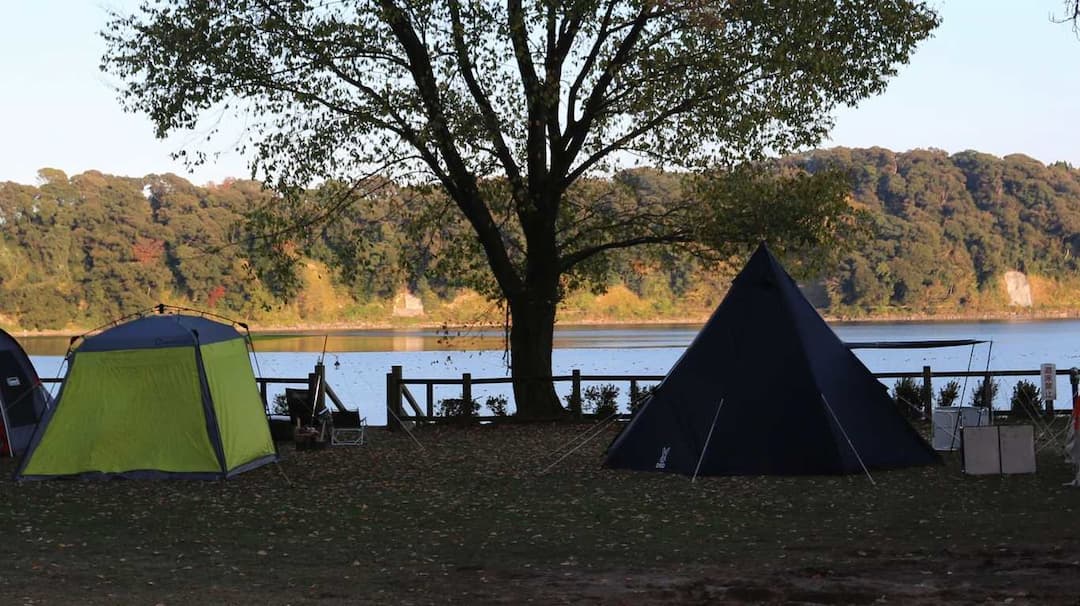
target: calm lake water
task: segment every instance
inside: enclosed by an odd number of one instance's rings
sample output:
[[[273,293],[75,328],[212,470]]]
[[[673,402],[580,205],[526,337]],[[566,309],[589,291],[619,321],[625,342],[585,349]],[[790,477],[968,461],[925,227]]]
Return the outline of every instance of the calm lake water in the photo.
[[[507,377],[501,330],[443,332],[436,330],[357,330],[322,333],[256,334],[253,360],[258,377],[306,377],[321,356],[324,360],[328,382],[349,408],[359,408],[372,424],[385,424],[385,376],[392,365],[402,365],[405,378],[460,378],[465,371],[475,377]],[[882,341],[959,339],[982,339],[990,342],[974,346],[915,350],[856,350],[856,354],[873,372],[918,371],[927,364],[937,371],[994,370],[1037,370],[1042,363],[1055,363],[1059,370],[1080,365],[1080,320],[1043,321],[924,322],[832,324],[833,328],[844,341]],[[555,340],[554,374],[567,375],[577,368],[584,374],[664,375],[701,328],[696,325],[558,327]],[[43,378],[63,377],[67,337],[27,337],[20,340]],[[473,388],[473,396],[482,403],[488,396],[509,395],[508,385],[480,385]],[[1006,406],[1015,380],[1002,379],[996,406]],[[435,388],[435,401],[460,396],[460,387],[446,386]],[[1059,407],[1067,405],[1070,386],[1067,377],[1058,378]],[[968,380],[962,402],[968,403],[976,381]],[[415,386],[413,393],[424,405],[423,387]],[[569,383],[556,385],[561,396],[569,393]],[[284,384],[270,387],[271,398],[284,389]],[[621,384],[621,398],[625,403],[627,384]]]

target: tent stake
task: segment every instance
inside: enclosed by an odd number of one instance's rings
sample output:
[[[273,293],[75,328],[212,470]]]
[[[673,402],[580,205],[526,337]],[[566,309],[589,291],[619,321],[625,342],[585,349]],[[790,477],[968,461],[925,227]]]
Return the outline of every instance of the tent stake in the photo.
[[[822,392],[821,397],[823,402],[833,418],[856,457],[859,463],[872,485],[877,485],[862,459],[839,420]]]
[[[712,436],[717,422],[720,411],[724,403],[724,398],[721,398],[716,411],[715,415],[700,456],[694,471],[691,482],[695,482]]]
[[[275,467],[278,469],[286,483],[290,487],[292,487],[292,483],[282,467],[281,466],[279,461],[275,461]]]

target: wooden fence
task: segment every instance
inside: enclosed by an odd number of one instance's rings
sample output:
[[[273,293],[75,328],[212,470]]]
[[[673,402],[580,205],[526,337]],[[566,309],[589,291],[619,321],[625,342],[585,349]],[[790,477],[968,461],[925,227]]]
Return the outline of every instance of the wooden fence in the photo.
[[[435,386],[460,386],[460,398],[467,403],[473,400],[473,387],[477,385],[504,384],[513,384],[513,377],[489,378],[475,378],[469,373],[465,373],[459,378],[404,378],[401,366],[392,366],[386,377],[386,393],[387,425],[390,430],[399,429],[404,422],[434,422],[447,419],[435,414]],[[930,366],[924,366],[921,371],[873,373],[878,380],[908,378],[921,380],[921,388],[924,419],[931,416],[933,385],[934,378],[993,380],[1002,377],[1040,377],[1040,370],[942,371],[933,371]],[[640,384],[644,382],[655,384],[663,379],[665,375],[585,375],[574,369],[571,374],[528,379],[571,383],[570,404],[577,403],[578,409],[570,411],[579,415],[583,383],[613,383],[628,384],[631,398],[640,393]],[[1080,372],[1075,369],[1056,369],[1056,376],[1069,376],[1075,398]],[[423,407],[409,389],[410,385],[423,387],[425,395]],[[1062,410],[1055,410],[1053,401],[1045,401],[1045,409],[1051,413],[1068,413],[1072,405]],[[501,421],[507,417],[481,416],[476,420]],[[406,403],[411,414],[405,412]],[[1072,403],[1063,396],[1058,398]],[[1009,411],[994,411],[1005,414]]]
[[[513,384],[513,377],[487,378],[475,378],[469,373],[465,373],[459,378],[404,378],[401,366],[392,366],[390,372],[386,374],[386,393],[387,427],[392,430],[400,428],[403,422],[425,423],[446,420],[435,412],[435,386],[460,386],[460,398],[466,402],[473,401],[473,387],[478,385]],[[922,398],[925,407],[923,413],[926,418],[930,417],[934,378],[973,378],[979,380],[996,379],[1002,377],[1040,377],[1040,370],[944,371],[934,371],[928,366],[924,366],[921,372],[891,372],[873,373],[878,380],[908,378],[921,380]],[[665,375],[586,375],[575,369],[571,374],[529,379],[571,384],[570,403],[577,403],[577,409],[570,412],[581,415],[582,383],[607,383],[628,384],[631,397],[640,393],[642,383],[657,384]],[[313,372],[306,378],[256,377],[264,407],[269,411],[268,393],[270,385],[302,385],[323,397],[329,397],[339,409],[343,408],[341,401],[325,381],[325,376],[318,364]],[[1069,376],[1075,398],[1080,372],[1075,369],[1056,369],[1056,376]],[[423,386],[425,396],[423,407],[409,388],[410,384]],[[1053,413],[1068,413],[1071,407],[1055,410],[1053,401],[1046,401],[1046,411]],[[480,416],[476,420],[505,421],[508,417]],[[61,383],[61,378],[43,378],[42,383]],[[1009,411],[994,411],[1005,415]],[[1062,396],[1058,400],[1071,401]],[[411,414],[405,412],[406,403]]]

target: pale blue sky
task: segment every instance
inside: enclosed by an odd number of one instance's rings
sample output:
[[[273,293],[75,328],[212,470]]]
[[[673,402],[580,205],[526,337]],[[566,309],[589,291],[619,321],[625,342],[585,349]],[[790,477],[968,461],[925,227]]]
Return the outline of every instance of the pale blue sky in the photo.
[[[1049,15],[1062,10],[1063,0],[931,0],[944,19],[934,38],[922,44],[884,94],[837,113],[836,126],[827,145],[862,147],[877,145],[899,151],[920,147],[934,147],[953,152],[971,148],[997,155],[1024,153],[1046,162],[1064,160],[1080,166],[1080,80],[1071,74],[1080,62],[1080,41],[1068,26],[1051,23]],[[104,45],[97,33],[103,26],[107,7],[130,10],[138,4],[133,0],[0,0],[0,181],[34,183],[41,167],[59,168],[70,175],[93,169],[112,174],[140,177],[150,173],[176,172],[199,184],[248,174],[244,160],[229,153],[192,173],[168,156],[193,139],[156,140],[148,118],[121,112],[110,79],[97,70]],[[217,144],[214,149],[227,148],[227,142]]]

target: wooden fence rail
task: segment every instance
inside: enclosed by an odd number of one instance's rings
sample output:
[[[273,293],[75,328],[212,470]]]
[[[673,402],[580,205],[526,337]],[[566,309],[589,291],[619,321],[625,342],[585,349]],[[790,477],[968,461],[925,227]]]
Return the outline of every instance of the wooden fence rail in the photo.
[[[431,422],[440,419],[435,410],[435,386],[461,386],[461,400],[473,401],[472,386],[480,385],[513,384],[513,377],[473,378],[470,373],[464,373],[461,378],[404,378],[401,366],[394,365],[386,376],[387,428],[398,430],[403,422]],[[920,379],[924,405],[924,415],[929,418],[931,411],[931,397],[934,378],[974,378],[984,380],[988,378],[1040,376],[1040,370],[942,371],[934,371],[927,365],[920,371],[910,371],[873,373],[876,379]],[[663,380],[664,375],[624,375],[606,374],[586,375],[574,369],[571,374],[548,377],[531,377],[517,380],[550,380],[556,383],[571,382],[571,413],[581,415],[582,384],[603,382],[628,383],[631,396],[639,393],[640,382],[657,383]],[[316,377],[324,381],[317,365],[316,371],[305,378],[273,377],[256,377],[264,407],[269,410],[268,387],[275,384],[311,386]],[[1074,369],[1056,369],[1056,376],[1069,376],[1075,398],[1080,372]],[[423,407],[411,392],[409,385],[424,385],[425,402]],[[48,384],[63,382],[61,378],[43,378],[40,382]],[[1052,401],[1046,401],[1047,412],[1068,412],[1064,410],[1055,411]],[[343,407],[335,394],[330,394],[336,406]],[[498,417],[478,417],[482,420],[498,420]],[[405,403],[412,414],[405,414]]]
[[[489,378],[474,378],[467,372],[460,378],[404,378],[401,366],[394,365],[386,376],[387,387],[386,391],[387,425],[391,430],[400,428],[402,422],[431,422],[439,419],[434,410],[434,390],[436,386],[461,386],[461,400],[472,401],[472,385],[513,384],[515,379],[511,377]],[[882,372],[873,374],[878,380],[907,378],[920,379],[924,406],[923,414],[927,419],[931,414],[934,378],[974,378],[983,380],[1004,377],[1040,377],[1040,370],[940,371],[933,371],[930,366],[924,366],[921,371]],[[574,369],[570,375],[557,375],[549,377],[530,377],[516,379],[525,381],[539,380],[571,383],[571,395],[569,401],[572,407],[576,403],[578,408],[570,412],[580,414],[581,383],[613,382],[629,384],[631,397],[639,392],[639,382],[659,383],[665,375],[615,375],[609,374],[585,375]],[[1056,369],[1056,376],[1070,376],[1075,397],[1080,372],[1075,369]],[[423,385],[426,397],[425,406],[421,407],[409,389],[409,385]],[[1067,411],[1054,411],[1053,401],[1046,401],[1046,410],[1051,413]],[[403,401],[408,404],[413,414],[405,414]],[[497,417],[478,417],[482,420],[497,420]]]

